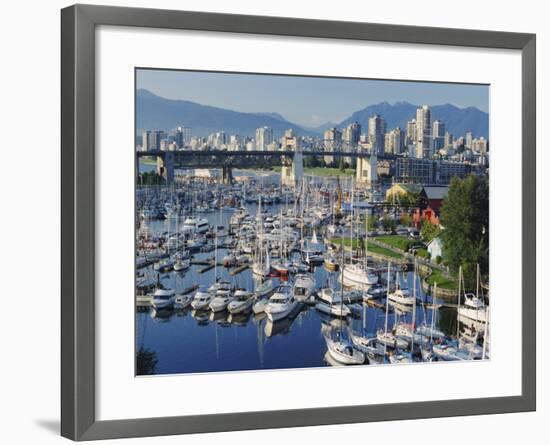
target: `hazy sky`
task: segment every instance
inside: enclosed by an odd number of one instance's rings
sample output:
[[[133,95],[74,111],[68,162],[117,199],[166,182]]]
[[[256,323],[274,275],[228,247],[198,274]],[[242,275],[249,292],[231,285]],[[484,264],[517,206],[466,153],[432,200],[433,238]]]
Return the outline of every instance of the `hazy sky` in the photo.
[[[314,127],[327,122],[338,123],[356,111],[370,105],[385,101],[391,103],[404,101],[419,105],[437,105],[449,103],[461,107],[474,106],[484,111],[488,111],[489,103],[489,88],[485,85],[476,85],[418,82],[414,82],[287,76],[163,70],[137,70],[137,88],[144,88],[159,96],[172,99],[183,99],[207,105],[245,112],[277,112],[290,121],[308,127]]]

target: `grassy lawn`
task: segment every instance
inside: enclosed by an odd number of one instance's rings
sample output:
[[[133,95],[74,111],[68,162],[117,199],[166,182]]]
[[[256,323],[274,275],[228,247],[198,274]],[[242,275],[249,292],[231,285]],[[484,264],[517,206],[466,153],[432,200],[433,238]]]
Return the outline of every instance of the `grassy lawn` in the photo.
[[[305,167],[303,173],[318,176],[354,176],[356,173],[355,169],[344,169],[343,171],[338,168],[318,167]]]
[[[432,269],[432,274],[425,280],[432,286],[436,281],[439,288],[443,288],[448,290],[452,290],[457,289],[458,285],[456,280],[445,277],[440,270],[436,269]]]
[[[378,246],[368,241],[368,251],[372,253],[383,255],[394,258],[399,259],[403,258],[403,255],[383,247]],[[340,238],[334,238],[330,241],[337,246],[341,246],[342,243]],[[345,247],[349,247],[351,245],[351,241],[349,238],[345,238],[343,243]],[[359,244],[359,240],[355,238],[353,240],[353,249],[357,248]]]
[[[368,251],[374,253],[384,255],[390,257],[399,259],[403,258],[403,255],[388,249],[375,245],[370,242],[368,242]]]
[[[399,235],[390,235],[386,236],[374,237],[378,241],[384,243],[404,251],[408,250],[408,247],[411,241],[407,237]]]

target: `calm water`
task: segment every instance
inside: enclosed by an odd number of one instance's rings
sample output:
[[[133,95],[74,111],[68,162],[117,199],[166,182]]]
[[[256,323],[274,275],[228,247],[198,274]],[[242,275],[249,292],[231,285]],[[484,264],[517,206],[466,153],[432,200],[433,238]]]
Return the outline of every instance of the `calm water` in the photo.
[[[225,312],[214,314],[210,312],[195,313],[192,309],[157,314],[152,310],[136,313],[137,348],[156,360],[156,367],[149,371],[158,374],[266,369],[296,368],[329,366],[325,360],[326,344],[321,330],[323,325],[341,326],[339,320],[321,314],[312,307],[305,306],[294,316],[273,324],[266,319],[264,314],[257,316],[253,314],[232,316]],[[184,274],[173,272],[161,275],[162,284],[180,291],[196,284],[213,284],[216,274],[237,286],[253,291],[255,283],[250,268],[235,276],[229,276],[229,269],[221,267],[199,274],[197,270],[204,266],[193,266]],[[347,335],[347,326],[357,332],[372,334],[384,326],[385,308],[373,308],[363,305],[363,309],[353,318],[344,323],[343,336]],[[456,310],[443,307],[436,316],[437,323],[442,330],[450,334],[456,331]],[[329,273],[323,266],[315,268],[314,275],[318,286],[323,287],[328,283],[338,289],[338,273]],[[202,214],[213,224],[228,226],[231,211]],[[155,232],[174,232],[176,220],[152,221],[149,227]],[[412,313],[391,310],[388,319],[389,329],[397,321],[411,322]],[[430,321],[431,309],[425,311],[417,307],[417,322]],[[214,258],[215,252],[195,254],[195,259]],[[412,290],[413,276],[411,272],[403,277]],[[226,249],[218,249],[219,262],[226,253]],[[430,301],[430,297],[423,295],[419,285],[417,291],[426,301]],[[271,206],[268,210],[276,214],[281,207]],[[157,276],[150,266],[146,271],[151,276]],[[252,205],[248,207],[250,213],[255,214],[256,206]]]
[[[329,366],[325,358],[327,350],[322,330],[323,326],[342,327],[342,336],[347,337],[349,329],[365,335],[374,335],[376,330],[384,327],[385,317],[385,307],[377,308],[362,305],[362,309],[346,321],[341,321],[318,312],[314,307],[303,305],[300,311],[274,324],[268,321],[264,314],[232,315],[226,313],[196,312],[191,309],[158,313],[153,310],[136,313],[136,320],[138,363],[141,359],[145,373],[166,374],[266,369],[275,369]],[[230,269],[221,267],[213,268],[200,275],[197,271],[205,266],[193,265],[186,273],[170,272],[159,276],[164,286],[180,291],[196,284],[211,285],[217,276],[230,282],[235,286],[253,290],[256,284],[250,268],[235,276],[229,274]],[[452,335],[456,333],[456,309],[443,307],[436,314],[436,325],[446,333]],[[338,289],[338,272],[332,274],[321,266],[312,271],[319,288],[329,285]],[[232,212],[220,212],[200,214],[213,225],[228,227]],[[409,311],[395,310],[391,305],[388,320],[388,330],[398,321],[411,322],[413,314]],[[174,232],[176,228],[176,219],[162,221],[150,221],[149,226],[154,233]],[[416,310],[417,322],[431,322],[431,309],[424,310],[420,305]],[[252,175],[266,183],[279,183],[279,174]],[[215,251],[193,255],[195,260],[215,258]],[[263,208],[276,215],[286,205],[272,205]],[[409,288],[413,289],[413,274],[402,275],[402,281],[406,281]],[[431,297],[422,293],[421,286],[417,282],[417,294],[425,301],[431,301]],[[158,275],[151,267],[142,270],[152,278]],[[227,253],[226,249],[219,248],[217,254],[218,262]],[[253,215],[258,211],[256,205],[246,205],[247,210]],[[140,171],[152,171],[156,167],[141,164]],[[327,179],[315,178],[322,182]],[[151,357],[155,365],[151,365]]]

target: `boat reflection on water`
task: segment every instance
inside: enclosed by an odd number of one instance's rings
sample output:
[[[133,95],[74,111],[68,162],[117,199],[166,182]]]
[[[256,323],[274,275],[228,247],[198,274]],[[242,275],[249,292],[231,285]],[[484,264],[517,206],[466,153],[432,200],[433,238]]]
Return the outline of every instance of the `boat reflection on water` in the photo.
[[[150,315],[150,317],[154,320],[158,322],[168,322],[173,315],[174,315],[174,311],[170,309],[161,309],[151,308]]]
[[[247,311],[249,312],[243,312],[235,314],[229,313],[227,320],[231,325],[241,327],[245,327],[248,323],[251,317],[251,311]]]
[[[204,310],[198,310],[194,309],[191,313],[191,316],[196,320],[198,325],[200,326],[204,326],[208,325],[210,321],[208,312]]]
[[[284,335],[288,334],[292,325],[300,312],[301,307],[296,307],[286,317],[280,320],[274,321],[269,320],[266,316],[264,331],[266,337],[272,337],[276,335]]]

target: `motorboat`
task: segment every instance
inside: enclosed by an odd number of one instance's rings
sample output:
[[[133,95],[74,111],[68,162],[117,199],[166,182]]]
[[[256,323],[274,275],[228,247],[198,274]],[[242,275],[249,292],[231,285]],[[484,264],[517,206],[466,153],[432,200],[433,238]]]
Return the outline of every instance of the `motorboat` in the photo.
[[[415,303],[415,298],[408,289],[397,288],[394,292],[389,293],[387,298],[391,302],[395,304],[399,304],[405,306],[411,306]]]
[[[228,311],[232,314],[236,314],[244,312],[249,310],[252,306],[254,302],[253,296],[252,292],[241,289],[236,289],[233,295],[233,300],[228,303],[227,307]]]
[[[327,270],[333,272],[331,271],[336,271],[339,269],[339,265],[336,259],[332,256],[327,256],[324,260],[324,265]]]
[[[361,264],[357,264],[347,265],[342,268],[341,276],[341,280],[345,286],[350,287],[354,287],[360,289],[366,289],[370,286],[376,284],[378,281],[378,276],[374,273],[373,269],[365,267]]]
[[[257,286],[256,287],[254,293],[255,295],[258,299],[270,296],[275,290],[276,288],[275,284],[273,280],[269,279],[261,283]]]
[[[164,272],[164,271],[168,271],[172,269],[174,264],[173,260],[170,258],[165,258],[163,259],[162,259],[157,262],[155,262],[153,267],[155,271]]]
[[[275,292],[270,298],[264,310],[269,320],[273,322],[284,318],[297,308],[299,303],[294,297],[292,293],[292,289],[290,285],[285,284],[278,287]]]
[[[486,306],[482,299],[475,295],[470,293],[465,294],[464,304],[458,308],[458,315],[469,319],[475,321],[485,323],[487,320],[487,313]]]
[[[184,309],[190,306],[191,302],[192,302],[194,297],[193,293],[189,293],[185,294],[177,294],[175,297],[175,302],[174,307],[177,309]]]
[[[294,296],[298,301],[303,302],[309,299],[314,292],[315,288],[315,280],[308,274],[299,274],[295,276],[293,291]]]
[[[173,267],[174,271],[178,271],[176,272],[183,271],[189,269],[190,265],[190,260],[188,259],[180,259],[178,258],[174,263]]]
[[[228,304],[234,300],[234,295],[232,291],[223,289],[224,290],[218,290],[209,305],[209,308],[214,312],[218,312],[223,311],[227,308]]]
[[[315,305],[315,309],[319,311],[332,316],[341,317],[346,317],[351,316],[352,312],[348,306],[343,304],[328,304],[324,302],[319,302]]]
[[[154,293],[151,302],[152,305],[155,310],[171,309],[174,307],[175,299],[175,294],[174,290],[170,289],[162,289],[158,288]]]
[[[210,303],[214,297],[208,290],[205,286],[201,286],[196,293],[191,303],[192,309],[198,310],[207,309]]]

